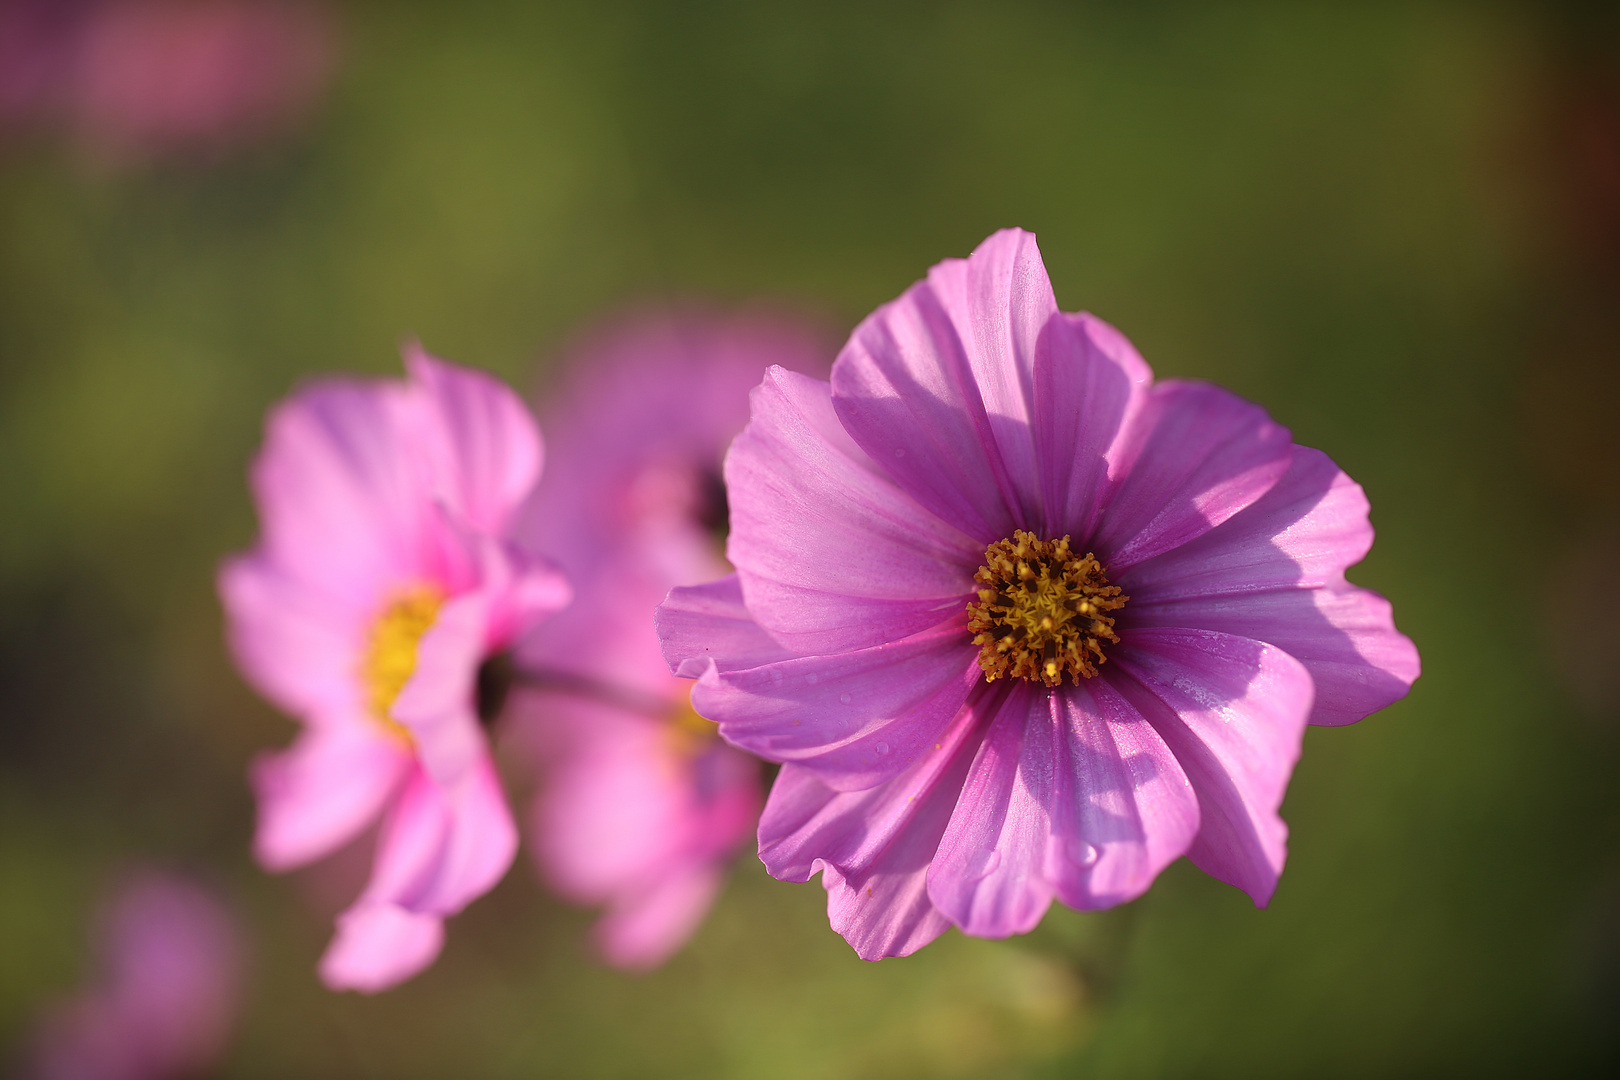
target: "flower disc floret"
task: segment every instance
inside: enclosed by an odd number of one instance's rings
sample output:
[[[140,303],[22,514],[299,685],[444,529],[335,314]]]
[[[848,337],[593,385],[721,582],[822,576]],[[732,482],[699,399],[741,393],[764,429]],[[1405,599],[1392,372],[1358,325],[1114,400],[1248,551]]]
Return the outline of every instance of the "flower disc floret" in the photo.
[[[409,740],[409,731],[392,717],[390,709],[417,667],[419,641],[436,620],[444,599],[443,591],[425,584],[405,591],[387,606],[373,624],[360,673],[371,715],[391,731]]]
[[[1055,540],[1042,540],[1029,531],[1016,530],[1011,538],[994,542],[985,549],[985,561],[973,578],[981,587],[967,610],[974,644],[980,648],[978,662],[989,682],[1008,675],[1052,687],[1061,685],[1066,674],[1076,686],[1082,678],[1093,678],[1105,660],[1104,643],[1118,643],[1113,616],[1129,599],[1118,586],[1109,585],[1102,566],[1091,552],[1076,558],[1067,535]]]

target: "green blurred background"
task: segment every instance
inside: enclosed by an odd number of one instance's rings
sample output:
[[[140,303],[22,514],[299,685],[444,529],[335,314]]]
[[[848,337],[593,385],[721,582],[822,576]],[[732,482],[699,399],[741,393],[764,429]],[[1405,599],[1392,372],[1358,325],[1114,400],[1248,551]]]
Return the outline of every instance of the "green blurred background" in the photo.
[[[84,978],[88,913],[115,870],[139,858],[199,870],[239,902],[255,942],[250,1008],[223,1075],[246,1077],[745,1077],[1471,1075],[1599,1071],[1620,1052],[1620,570],[1620,77],[1617,23],[1573,6],[439,2],[342,4],[342,68],[321,110],[294,137],[214,162],[93,170],[48,138],[0,150],[0,1044],[24,1039],[38,1004]],[[1142,900],[1106,914],[1055,910],[1036,934],[1002,943],[948,936],[913,958],[863,965],[826,926],[820,887],[774,883],[747,857],[695,942],[660,972],[635,978],[599,967],[582,939],[592,916],[546,898],[526,861],[452,925],[445,956],[423,977],[375,999],[324,992],[312,970],[354,866],[273,879],[251,864],[247,760],[294,731],[236,679],[221,646],[214,563],[255,534],[243,473],[267,406],[312,372],[395,372],[400,337],[537,388],[568,337],[613,305],[660,296],[772,297],[820,311],[840,333],[926,271],[1007,224],[1036,231],[1063,308],[1092,310],[1125,329],[1160,374],[1213,378],[1266,405],[1303,443],[1325,449],[1369,490],[1380,540],[1353,578],[1390,596],[1426,670],[1409,699],[1351,729],[1312,729],[1287,800],[1291,863],[1268,911],[1180,862]]]

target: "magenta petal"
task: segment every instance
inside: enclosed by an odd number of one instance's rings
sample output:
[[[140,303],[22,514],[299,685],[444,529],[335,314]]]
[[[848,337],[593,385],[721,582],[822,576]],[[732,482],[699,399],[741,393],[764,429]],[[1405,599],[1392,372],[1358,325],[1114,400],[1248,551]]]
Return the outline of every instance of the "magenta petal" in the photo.
[[[1094,680],[1053,691],[1025,684],[1015,687],[996,717],[978,753],[930,873],[929,891],[936,905],[969,935],[997,937],[1028,931],[1039,921],[1055,895],[1073,908],[1105,908],[1142,894],[1167,864],[1185,853],[1200,829],[1197,799],[1174,755],[1150,724],[1106,682]]]
[[[1036,353],[1033,428],[1040,467],[1044,536],[1091,537],[1096,531],[1099,508],[1108,491],[1110,451],[1123,432],[1129,431],[1148,394],[1153,374],[1128,340],[1113,327],[1090,314],[1057,314],[1040,334]]]
[[[1201,825],[1188,855],[1206,873],[1246,891],[1261,907],[1269,901],[1285,861],[1287,828],[1278,813],[1300,746],[1313,695],[1312,679],[1302,664],[1280,649],[1260,642],[1208,631],[1148,628],[1131,630],[1112,651],[1106,678],[1144,715],[1170,747],[1197,793]]]
[[[414,912],[451,915],[494,886],[510,865],[517,847],[517,832],[492,762],[486,756],[456,784],[447,788],[434,782],[425,771],[417,770],[411,775],[385,822],[371,879],[361,902],[391,903]]]
[[[752,419],[727,456],[725,470],[731,497],[731,529],[727,554],[738,570],[751,614],[781,643],[805,654],[847,651],[903,637],[939,622],[944,608],[964,605],[985,546],[945,523],[894,485],[849,437],[837,421],[827,383],[773,367],[752,396]]]
[[[789,658],[793,656],[760,628],[744,606],[741,586],[735,573],[710,584],[673,588],[655,613],[655,624],[665,660],[676,675],[695,679],[711,669],[726,670],[755,667]]]
[[[360,636],[364,616],[340,603],[321,596],[279,573],[261,557],[251,555],[230,559],[220,568],[217,587],[226,613],[228,639],[237,664],[257,689],[283,709],[310,722],[320,723],[338,716],[351,716],[362,707],[351,659]]]
[[[1132,425],[1111,451],[1111,474],[1118,477],[1096,535],[1088,543],[1115,574],[1204,534],[1260,499],[1287,472],[1292,446],[1289,432],[1269,418],[1263,409],[1216,386],[1167,380],[1154,386]]]
[[[782,767],[759,824],[760,856],[773,877],[802,882],[820,870],[828,895],[829,922],[866,961],[908,954],[937,938],[950,924],[928,897],[927,871],[956,802],[986,716],[1002,695],[988,686],[978,696],[979,707],[963,709],[952,726],[919,760],[890,782],[861,791],[839,792],[827,787],[812,772],[791,764]]]
[[[413,343],[405,347],[405,362],[423,411],[423,437],[430,442],[417,448],[434,478],[434,487],[456,513],[475,529],[495,534],[502,532],[541,474],[542,451],[538,426],[521,400],[504,383],[484,373],[441,362]]]
[[[252,468],[252,482],[261,515],[264,552],[276,567],[355,609],[368,608],[390,587],[418,579],[424,552],[430,544],[432,507],[423,495],[401,428],[406,422],[405,389],[397,384],[328,380],[307,387],[269,414],[265,442]]]
[[[391,904],[361,901],[337,917],[337,933],[318,964],[322,981],[331,989],[376,993],[396,985],[416,975],[431,964],[442,948],[444,937],[443,919],[435,915],[414,913]]]
[[[663,875],[647,892],[615,902],[594,929],[593,935],[605,959],[617,967],[641,970],[651,969],[663,963],[691,937],[712,904],[722,882],[722,873],[716,865],[709,863]]]
[[[911,495],[935,514],[984,542],[1009,536],[1014,529],[1040,520],[1035,446],[1030,431],[1037,339],[1057,307],[1033,234],[1009,228],[986,239],[967,260],[944,260],[898,299],[879,308],[856,328],[833,369],[832,386],[837,413],[851,437]]]
[[[896,776],[938,740],[982,675],[965,628],[965,615],[958,615],[949,622],[897,642],[839,655],[794,658],[746,670],[707,672],[694,689],[691,702],[700,714],[718,722],[723,738],[768,760],[806,762],[826,784],[844,791],[868,787]]]
[[[287,751],[258,757],[250,773],[259,808],[254,847],[256,859],[269,870],[286,870],[328,854],[358,834],[375,818],[409,766],[411,753],[404,741],[387,733],[380,725],[364,722],[305,731]]]
[[[390,709],[392,717],[412,734],[422,766],[440,784],[453,785],[487,755],[487,742],[475,711],[475,679],[485,652],[485,637],[491,599],[480,592],[455,597],[442,606],[435,621],[418,642],[416,666]]]

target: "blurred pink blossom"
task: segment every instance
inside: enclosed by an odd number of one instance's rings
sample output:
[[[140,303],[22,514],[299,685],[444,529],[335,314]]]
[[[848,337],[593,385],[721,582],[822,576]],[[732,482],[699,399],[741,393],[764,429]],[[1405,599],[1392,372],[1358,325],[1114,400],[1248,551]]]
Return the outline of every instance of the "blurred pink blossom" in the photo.
[[[752,833],[760,808],[760,765],[724,743],[689,704],[690,682],[672,677],[661,655],[651,615],[671,587],[716,579],[729,569],[720,554],[726,514],[719,466],[728,443],[747,421],[748,393],[771,363],[814,373],[828,362],[814,335],[793,318],[759,312],[730,316],[685,310],[645,313],[610,324],[573,350],[569,378],[545,413],[552,465],[525,511],[520,535],[558,559],[576,587],[576,603],[526,639],[514,656],[528,680],[551,688],[522,694],[515,715],[543,756],[547,783],[534,808],[535,854],[546,878],[568,898],[608,909],[595,934],[605,958],[622,967],[654,967],[684,943],[702,919],[721,883],[725,863]]]
[[[167,155],[204,157],[281,134],[302,120],[326,91],[336,63],[335,26],[325,7],[299,0],[0,0],[0,126],[62,128],[96,160],[116,164]]]
[[[251,479],[263,526],[259,546],[222,567],[219,584],[237,663],[259,690],[306,726],[291,748],[257,761],[252,776],[260,807],[255,854],[272,871],[292,868],[330,854],[383,816],[371,879],[358,900],[338,918],[338,933],[321,962],[321,976],[330,987],[377,992],[429,966],[442,947],[443,920],[497,883],[516,853],[516,832],[482,724],[498,704],[486,691],[494,658],[538,620],[568,602],[567,583],[548,565],[507,540],[508,524],[541,473],[540,433],[520,399],[496,379],[433,359],[414,345],[406,350],[407,382],[327,379],[305,387],[272,411]]]
[[[197,1075],[219,1063],[239,1014],[244,948],[237,925],[225,906],[209,891],[185,877],[147,869],[128,877],[108,896],[98,918],[95,937],[96,975],[87,987],[52,1008],[42,1017],[24,1076],[37,1080],[160,1080]]]

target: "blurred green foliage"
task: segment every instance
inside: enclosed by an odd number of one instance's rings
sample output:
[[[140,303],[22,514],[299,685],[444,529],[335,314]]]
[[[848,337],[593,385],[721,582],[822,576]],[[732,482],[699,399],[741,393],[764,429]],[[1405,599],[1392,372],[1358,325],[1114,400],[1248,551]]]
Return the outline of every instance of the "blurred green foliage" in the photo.
[[[1582,503],[1580,479],[1551,491],[1520,402],[1560,263],[1533,139],[1560,24],[1528,8],[1444,5],[437,3],[372,0],[343,6],[344,68],[326,109],[301,137],[214,166],[95,171],[49,140],[0,149],[0,1019],[0,1040],[20,1039],[37,1004],[81,978],[86,914],[113,867],[140,857],[203,868],[242,901],[258,945],[252,1004],[228,1076],[647,1076],[751,1077],[1380,1075],[1569,1072],[1613,1058],[1620,906],[1615,709],[1585,720],[1548,672],[1548,590],[1573,528],[1616,508]],[[211,577],[216,560],[254,535],[242,474],[266,407],[302,377],[334,369],[393,372],[400,336],[538,388],[570,333],[611,305],[655,295],[786,298],[846,328],[943,259],[1007,224],[1036,230],[1063,307],[1093,310],[1128,332],[1160,374],[1213,378],[1256,400],[1364,483],[1381,537],[1354,579],[1388,594],[1427,672],[1408,700],[1353,728],[1311,730],[1287,802],[1292,861],[1269,911],[1180,863],[1141,901],[1110,913],[1054,912],[1034,936],[1001,944],[950,936],[913,958],[866,966],[826,927],[820,888],[773,883],[747,858],[695,944],[659,973],[631,978],[596,966],[581,941],[590,917],[544,898],[526,863],[454,923],[441,963],[407,987],[374,999],[326,994],[313,977],[334,887],[318,874],[274,880],[251,866],[246,761],[293,731],[236,680],[223,653]]]

